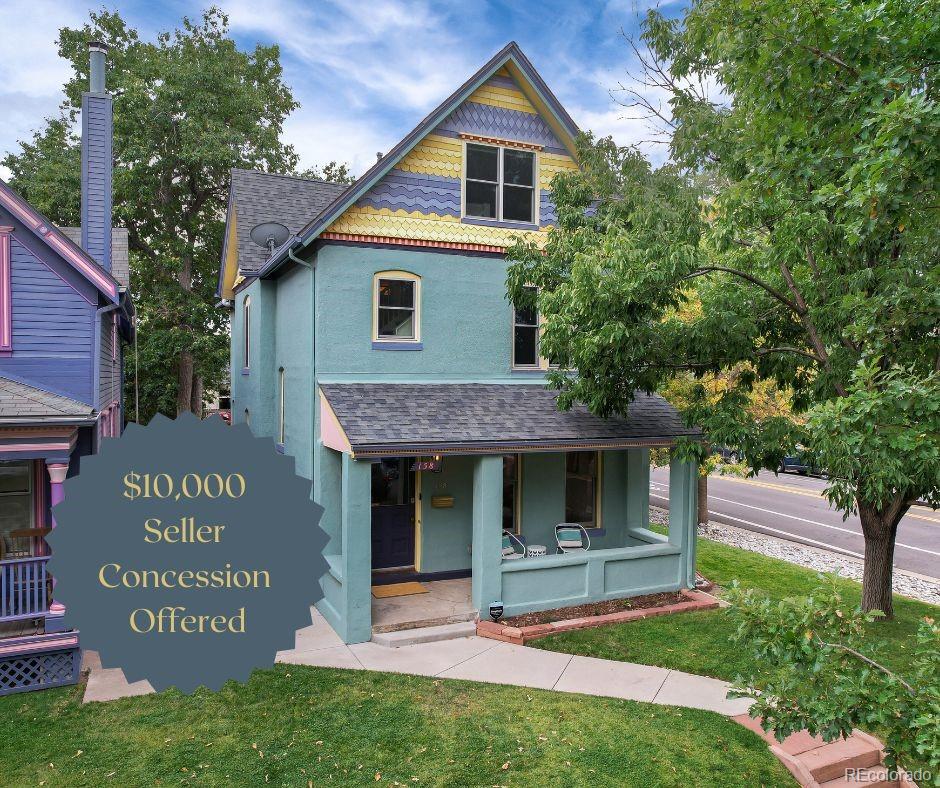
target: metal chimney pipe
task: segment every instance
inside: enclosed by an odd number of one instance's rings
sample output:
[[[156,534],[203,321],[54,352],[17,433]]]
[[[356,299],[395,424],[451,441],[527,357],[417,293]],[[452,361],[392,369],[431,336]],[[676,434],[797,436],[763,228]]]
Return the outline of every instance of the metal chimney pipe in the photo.
[[[106,56],[108,51],[108,47],[105,43],[97,41],[88,42],[89,60],[89,92],[94,93],[104,93],[106,90]]]

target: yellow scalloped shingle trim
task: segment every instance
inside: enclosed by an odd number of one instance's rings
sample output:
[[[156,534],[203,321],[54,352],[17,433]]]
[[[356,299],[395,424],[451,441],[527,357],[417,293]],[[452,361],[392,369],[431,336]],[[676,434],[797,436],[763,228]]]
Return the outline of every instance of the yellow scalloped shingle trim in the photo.
[[[461,177],[462,155],[462,145],[460,140],[429,134],[410,151],[398,164],[396,168],[409,172],[457,178]]]
[[[546,153],[542,152],[539,157],[539,184],[541,189],[545,190],[549,190],[553,179],[558,173],[573,171],[578,169],[577,165],[574,160],[567,156]]]
[[[528,100],[522,92],[517,89],[508,88],[500,86],[484,84],[479,88],[467,99],[471,102],[480,103],[533,114],[538,114],[537,110]]]
[[[392,211],[386,208],[377,209],[366,206],[350,208],[328,228],[329,232],[357,235],[365,235],[458,243],[469,243],[509,247],[517,237],[528,237],[541,245],[545,239],[546,231],[531,231],[465,224],[455,217],[400,210]]]

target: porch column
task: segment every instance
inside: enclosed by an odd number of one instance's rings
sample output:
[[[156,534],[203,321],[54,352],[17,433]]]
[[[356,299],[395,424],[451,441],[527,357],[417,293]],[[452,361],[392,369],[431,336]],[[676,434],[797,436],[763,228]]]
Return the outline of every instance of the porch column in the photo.
[[[472,603],[480,612],[481,618],[486,618],[489,604],[501,598],[502,583],[501,564],[503,490],[503,462],[501,454],[476,457],[473,470],[473,522],[472,545]]]
[[[50,478],[50,505],[53,507],[64,499],[64,489],[63,484],[66,478],[69,466],[69,463],[51,463],[47,460],[45,464]],[[55,527],[56,523],[53,511],[51,527]]]
[[[632,448],[627,450],[626,507],[627,529],[628,533],[641,529],[649,529],[649,507],[650,503],[649,482],[650,476],[649,449],[643,448]]]
[[[698,467],[695,461],[680,461],[673,455],[670,461],[669,496],[669,542],[681,548],[682,552],[682,560],[680,566],[680,583],[688,588],[694,587],[696,558],[695,553],[697,533],[697,511]]]
[[[371,624],[371,467],[369,463],[354,460],[348,452],[342,455],[342,472],[341,477],[342,499],[341,531],[342,543],[341,562],[344,606],[343,617],[343,629],[340,633],[346,643],[355,643],[369,641],[372,635]]]
[[[45,465],[50,478],[50,506],[53,507],[64,499],[64,488],[63,484],[67,476],[69,466],[68,463],[51,463],[46,460]],[[51,633],[64,631],[64,616],[66,609],[64,605],[57,601],[52,601],[46,615],[44,629],[45,633]],[[51,528],[55,528],[56,524],[53,508],[51,523]],[[56,582],[53,577],[53,591]]]

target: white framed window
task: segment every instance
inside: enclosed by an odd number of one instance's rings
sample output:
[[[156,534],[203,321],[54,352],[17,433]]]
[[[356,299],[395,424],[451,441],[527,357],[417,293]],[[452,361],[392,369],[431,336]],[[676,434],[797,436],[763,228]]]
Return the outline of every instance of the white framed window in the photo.
[[[243,300],[243,305],[242,309],[243,313],[243,368],[246,369],[250,368],[250,329],[251,307],[251,299],[249,295],[246,295]]]
[[[529,224],[537,222],[536,152],[528,150],[474,142],[465,142],[463,195],[463,216],[472,218]]]
[[[512,366],[518,368],[529,368],[536,369],[540,368],[539,341],[539,315],[536,307],[517,307],[513,306],[513,339]],[[524,289],[533,295],[537,292],[537,288],[528,286]]]
[[[283,367],[279,369],[278,395],[279,397],[278,414],[278,443],[284,446],[285,438],[285,371]]]
[[[373,280],[373,331],[372,338],[374,342],[420,342],[421,297],[420,292],[421,278],[414,274],[402,271],[386,271],[375,274]]]

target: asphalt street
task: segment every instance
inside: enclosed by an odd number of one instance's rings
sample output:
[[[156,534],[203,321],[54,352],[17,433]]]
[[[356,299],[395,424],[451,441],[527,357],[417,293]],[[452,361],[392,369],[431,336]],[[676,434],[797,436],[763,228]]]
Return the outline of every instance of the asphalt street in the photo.
[[[825,480],[793,474],[761,472],[757,478],[746,479],[727,476],[708,476],[708,491],[710,516],[712,520],[814,546],[834,549],[861,558],[865,549],[859,519],[856,514],[843,521],[841,513],[833,509],[821,494],[826,484]],[[899,525],[895,553],[895,567],[940,579],[940,511],[934,511],[927,507],[913,506]],[[668,505],[668,468],[654,468],[651,472],[650,492],[652,505]]]

